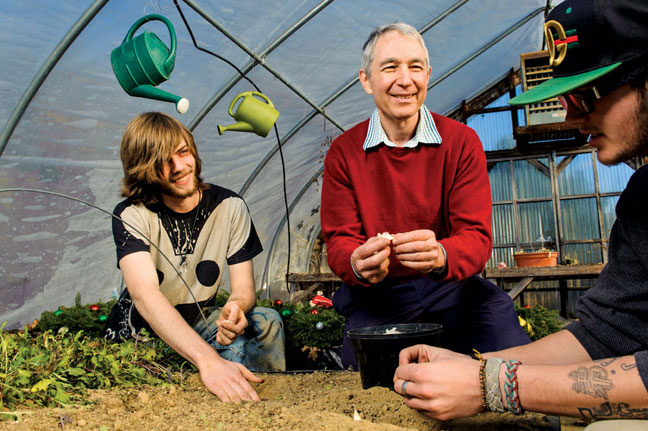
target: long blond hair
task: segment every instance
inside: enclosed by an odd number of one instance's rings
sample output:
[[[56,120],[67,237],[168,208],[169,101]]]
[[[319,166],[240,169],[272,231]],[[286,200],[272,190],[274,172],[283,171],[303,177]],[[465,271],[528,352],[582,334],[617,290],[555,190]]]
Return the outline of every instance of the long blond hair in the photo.
[[[180,141],[184,139],[188,146],[189,150],[195,159],[195,177],[198,183],[198,189],[203,190],[207,187],[200,176],[201,170],[201,163],[192,134],[185,126],[171,116],[158,112],[147,112],[134,117],[128,124],[122,138],[120,154],[124,172],[124,177],[122,183],[121,195],[136,203],[152,204],[158,202],[161,190],[159,185],[165,180],[162,175],[163,165],[168,162]]]

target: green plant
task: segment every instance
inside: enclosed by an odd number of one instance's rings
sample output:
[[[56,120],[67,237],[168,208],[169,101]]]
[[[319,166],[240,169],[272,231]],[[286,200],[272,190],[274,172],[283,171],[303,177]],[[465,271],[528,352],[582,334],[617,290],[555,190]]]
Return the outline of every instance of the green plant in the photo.
[[[310,314],[311,307],[306,306],[297,312],[290,315],[288,319],[284,318],[286,331],[287,345],[293,347],[300,348],[304,346],[315,347],[321,349],[328,349],[332,347],[341,345],[343,340],[345,318],[331,309],[318,309],[319,314]],[[318,330],[318,323],[321,323],[320,328]]]
[[[75,299],[75,305],[71,307],[60,306],[56,311],[46,311],[42,313],[34,330],[44,332],[46,331],[55,332],[64,327],[68,328],[71,332],[84,331],[87,336],[100,336],[103,332],[105,324],[102,320],[102,316],[108,316],[116,300],[111,300],[107,302],[98,302],[95,304],[81,304],[81,293],[77,293]]]
[[[158,338],[152,337],[145,343],[129,340],[118,344],[101,338],[104,324],[97,317],[109,313],[115,301],[101,302],[89,306],[81,304],[81,297],[77,294],[74,307],[60,307],[55,311],[44,311],[34,328],[21,331],[4,331],[4,325],[0,326],[0,410],[14,410],[18,404],[45,406],[49,407],[84,402],[86,389],[118,387],[136,387],[143,384],[156,385],[181,382],[184,372],[189,368],[194,371],[193,367]],[[298,350],[305,346],[325,349],[342,344],[344,326],[344,318],[331,309],[315,308],[318,314],[312,314],[314,309],[308,305],[290,304],[275,305],[271,300],[259,300],[256,305],[274,308],[281,314],[285,324],[287,350]],[[223,306],[228,298],[230,293],[223,291],[215,299],[215,305]],[[14,418],[12,414],[0,415],[0,420]]]
[[[64,327],[56,333],[49,331],[34,334],[27,331],[4,331],[4,323],[0,329],[0,409],[14,410],[17,404],[37,405],[50,407],[72,403],[83,402],[86,389],[107,388],[117,386],[139,386],[143,384],[157,385],[178,382],[186,362],[157,338],[145,343],[132,341],[116,343],[87,336],[83,331],[71,332]]]
[[[564,327],[565,322],[561,317],[557,310],[550,310],[541,305],[537,305],[533,307],[521,307],[516,304],[515,307],[517,314],[524,319],[530,327],[525,325],[525,329],[532,341],[537,340],[560,330]]]
[[[331,308],[313,307],[308,304],[282,303],[276,305],[271,299],[257,300],[257,306],[273,308],[282,316],[286,335],[286,350],[290,351],[295,349],[300,350],[305,346],[321,349],[328,349],[332,347],[341,345],[343,340],[345,318]],[[318,323],[321,323],[320,328],[318,330]]]

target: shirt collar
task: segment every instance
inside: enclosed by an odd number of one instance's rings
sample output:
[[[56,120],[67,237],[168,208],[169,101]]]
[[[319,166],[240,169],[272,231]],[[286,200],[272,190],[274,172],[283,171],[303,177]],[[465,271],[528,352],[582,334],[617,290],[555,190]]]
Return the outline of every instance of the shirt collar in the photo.
[[[419,143],[426,144],[441,144],[442,139],[435,125],[432,115],[425,105],[422,105],[419,111],[420,114],[416,132],[412,139],[405,143],[403,147],[408,148],[415,148]],[[389,140],[380,122],[379,112],[377,108],[370,118],[367,135],[363,145],[363,151],[375,147],[383,143],[388,146],[395,147],[397,146]]]

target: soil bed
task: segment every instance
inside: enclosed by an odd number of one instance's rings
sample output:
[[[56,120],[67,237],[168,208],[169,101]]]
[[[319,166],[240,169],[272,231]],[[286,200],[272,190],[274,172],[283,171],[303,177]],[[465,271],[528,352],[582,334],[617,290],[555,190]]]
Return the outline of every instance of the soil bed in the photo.
[[[368,430],[402,431],[407,430],[556,430],[556,418],[535,414],[526,414],[518,417],[508,414],[484,413],[474,418],[443,422],[436,421],[405,406],[402,398],[392,390],[380,387],[363,390],[358,372],[317,372],[306,374],[260,374],[265,382],[254,385],[263,402],[222,403],[205,389],[197,375],[193,375],[180,386],[139,388],[89,391],[90,405],[48,409],[19,409],[12,413],[17,420],[0,420],[0,430],[28,430],[32,431],[53,430],[87,430],[110,431],[114,430],[241,431],[293,430],[323,431]],[[353,420],[355,408],[362,420]]]

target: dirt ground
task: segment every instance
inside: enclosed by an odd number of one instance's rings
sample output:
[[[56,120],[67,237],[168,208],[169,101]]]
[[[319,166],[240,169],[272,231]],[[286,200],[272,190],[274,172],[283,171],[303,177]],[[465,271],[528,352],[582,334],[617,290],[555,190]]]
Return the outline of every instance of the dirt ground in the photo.
[[[0,430],[27,430],[32,431],[55,430],[74,431],[86,430],[109,431],[115,430],[240,431],[285,430],[331,431],[479,430],[515,430],[519,431],[560,430],[558,418],[534,414],[526,414],[519,417],[508,414],[485,413],[474,418],[443,422],[436,421],[406,407],[401,397],[390,389],[378,387],[363,391],[358,373],[346,372],[317,372],[308,374],[273,374],[261,375],[265,382],[255,385],[262,402],[223,403],[207,392],[197,375],[190,376],[183,384],[169,387],[148,387],[107,391],[101,390],[88,392],[91,405],[49,409],[17,409],[11,421],[4,413],[0,422]],[[355,409],[362,420],[354,420]]]

